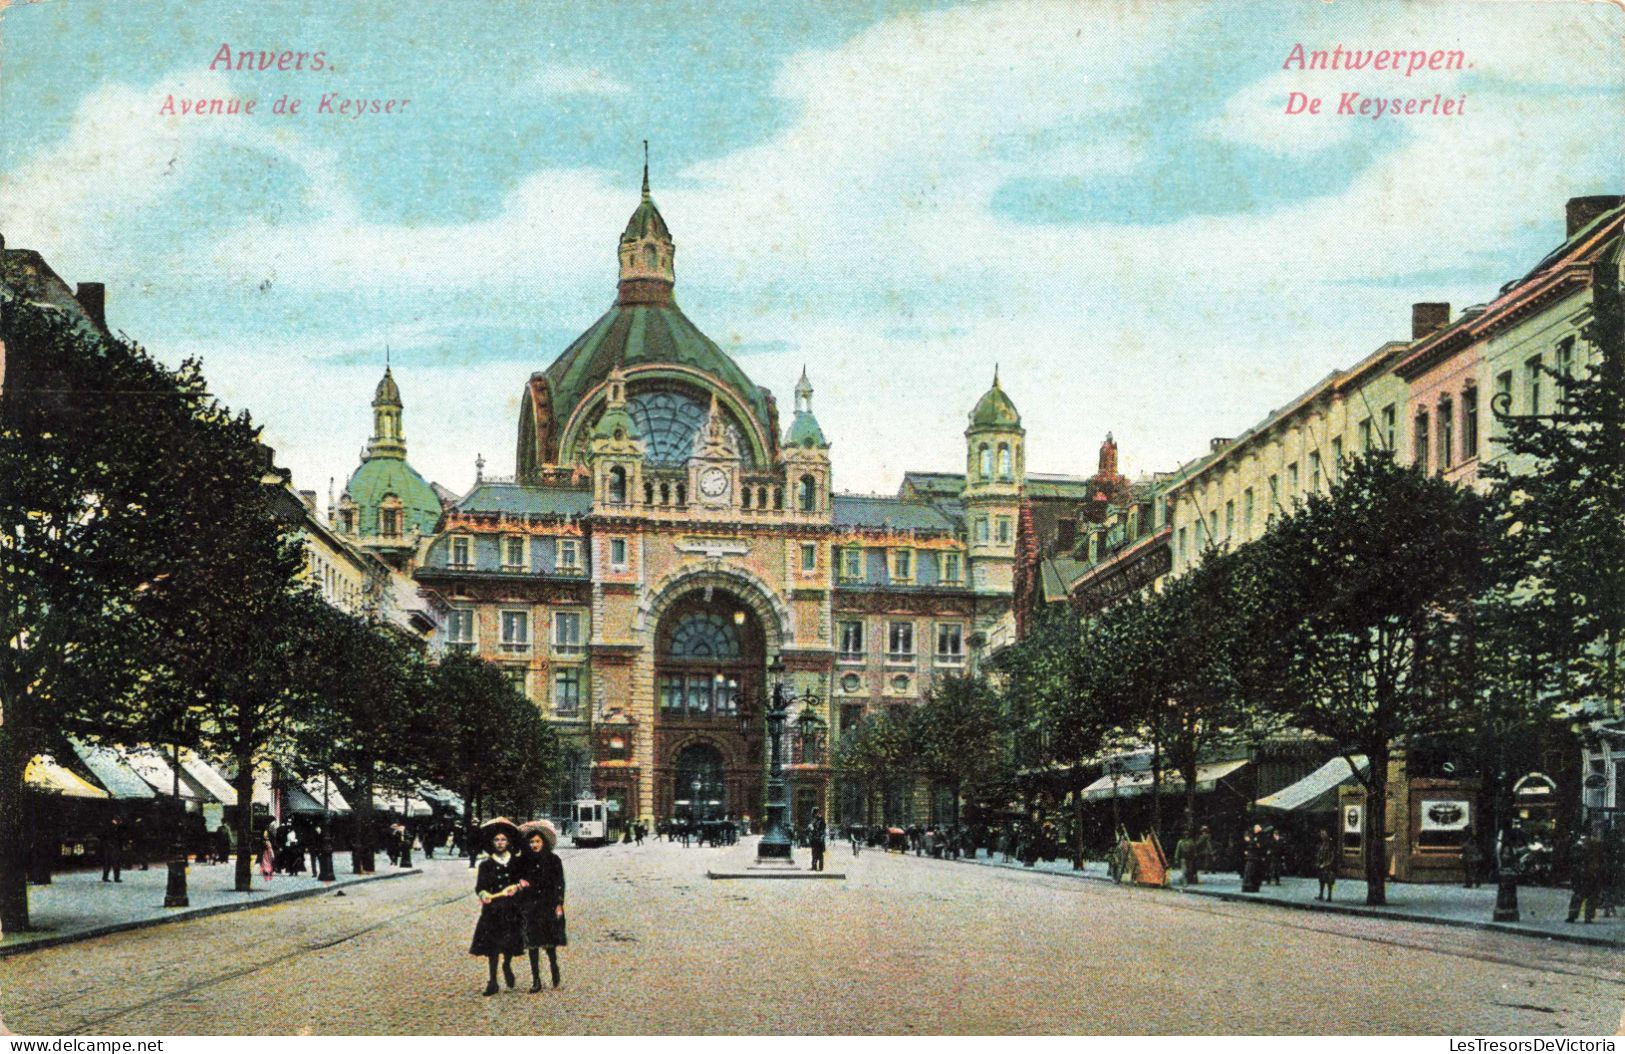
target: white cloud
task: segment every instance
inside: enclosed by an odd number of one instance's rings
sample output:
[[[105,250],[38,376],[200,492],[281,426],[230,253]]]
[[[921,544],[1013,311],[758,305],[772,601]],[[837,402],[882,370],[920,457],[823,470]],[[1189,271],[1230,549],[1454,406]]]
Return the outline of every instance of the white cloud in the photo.
[[[624,97],[631,94],[630,86],[594,67],[567,63],[550,63],[536,73],[534,84],[546,96],[596,96],[608,98]]]

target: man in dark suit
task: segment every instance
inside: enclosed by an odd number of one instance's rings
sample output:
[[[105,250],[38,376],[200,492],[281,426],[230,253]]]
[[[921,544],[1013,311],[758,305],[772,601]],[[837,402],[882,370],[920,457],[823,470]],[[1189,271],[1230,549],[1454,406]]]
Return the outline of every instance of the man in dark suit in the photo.
[[[811,849],[812,871],[823,871],[826,847],[826,828],[820,810],[815,809],[812,814],[808,832],[809,843]]]
[[[108,822],[103,829],[100,841],[100,856],[103,868],[102,881],[122,882],[120,873],[122,869],[125,837],[125,829],[122,819],[115,815]]]

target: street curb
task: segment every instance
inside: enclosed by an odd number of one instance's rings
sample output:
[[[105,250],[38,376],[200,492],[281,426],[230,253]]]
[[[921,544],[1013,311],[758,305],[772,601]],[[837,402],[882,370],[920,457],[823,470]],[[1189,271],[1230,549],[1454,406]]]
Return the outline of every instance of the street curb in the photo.
[[[266,897],[191,909],[182,909],[175,914],[101,925],[68,933],[44,933],[37,937],[21,937],[16,943],[0,944],[0,959],[121,932],[137,930],[210,916],[265,907],[326,894],[367,883],[421,874],[421,869],[414,868],[336,882],[332,885],[275,894]]]
[[[1236,892],[1193,890],[1177,887],[1169,887],[1171,891],[1184,895],[1234,902],[1262,904],[1316,913],[1339,914],[1508,933],[1520,936],[1591,946],[1617,949],[1625,945],[1625,940],[1589,936],[1579,933],[1552,932],[1516,924],[1435,916],[1356,904],[1308,903],[1270,898]]]
[[[1162,888],[1178,894],[1240,903],[1261,904],[1315,913],[1338,914],[1508,933],[1520,936],[1595,947],[1618,949],[1625,946],[1625,939],[1587,936],[1583,933],[1552,932],[1515,923],[1502,923],[1436,916],[1398,910],[1376,908],[1352,903],[1307,903],[1228,891],[1192,889],[1172,885]],[[990,861],[955,860],[939,863],[965,863],[1014,873],[1084,880],[1125,888],[1150,890],[1158,887],[1114,883],[1109,877],[1077,872],[1061,872],[1012,867]]]
[[[715,880],[843,880],[847,877],[844,873],[834,872],[738,872],[707,870],[707,878]]]

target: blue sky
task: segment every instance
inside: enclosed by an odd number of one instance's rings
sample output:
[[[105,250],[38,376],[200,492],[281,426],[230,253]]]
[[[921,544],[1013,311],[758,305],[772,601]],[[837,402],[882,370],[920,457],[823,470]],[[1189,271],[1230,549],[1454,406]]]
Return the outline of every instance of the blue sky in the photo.
[[[517,397],[529,372],[544,367],[612,301],[615,238],[636,202],[642,138],[653,140],[655,195],[678,241],[678,298],[691,317],[785,403],[805,362],[842,489],[893,490],[904,468],[958,468],[965,417],[996,363],[1028,426],[1030,468],[1087,473],[1104,432],[1115,432],[1130,472],[1169,468],[1245,427],[1319,377],[1406,333],[1411,301],[1483,302],[1560,240],[1566,197],[1624,190],[1625,15],[1604,4],[1362,3],[605,4],[477,3],[433,7],[285,0],[256,6],[49,0],[0,14],[0,225],[9,245],[40,249],[67,280],[108,282],[110,321],[170,360],[197,354],[227,402],[253,411],[303,487],[349,474],[371,425],[367,403],[388,343],[404,395],[411,460],[427,475],[461,491],[482,452],[494,473],[510,472]],[[324,92],[412,101],[396,116],[180,118],[157,113],[167,94],[316,100]],[[1281,64],[1295,41],[1313,47],[1462,49],[1471,69],[1416,74],[1284,71]],[[1321,94],[1466,97],[1461,118],[1380,121],[1281,114],[1290,90]],[[218,46],[325,52],[331,71],[210,72]]]

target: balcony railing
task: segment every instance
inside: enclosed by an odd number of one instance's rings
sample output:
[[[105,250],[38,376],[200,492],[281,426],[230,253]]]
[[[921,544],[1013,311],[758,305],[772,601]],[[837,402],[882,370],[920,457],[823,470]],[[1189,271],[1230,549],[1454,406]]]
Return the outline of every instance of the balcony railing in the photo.
[[[916,655],[912,650],[907,652],[888,652],[886,656],[886,662],[890,664],[903,665],[913,665],[916,659]]]
[[[843,650],[838,653],[837,659],[839,663],[854,664],[863,664],[867,658],[867,653],[863,650],[849,651]]]

